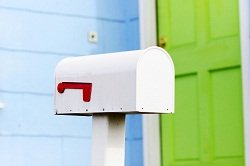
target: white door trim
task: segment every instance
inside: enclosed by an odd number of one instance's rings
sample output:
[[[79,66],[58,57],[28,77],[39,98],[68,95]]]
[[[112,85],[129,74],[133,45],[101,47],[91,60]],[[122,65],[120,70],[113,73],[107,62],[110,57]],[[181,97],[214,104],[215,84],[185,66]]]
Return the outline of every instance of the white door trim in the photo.
[[[240,33],[241,53],[242,72],[243,92],[243,107],[244,127],[244,135],[245,155],[245,166],[250,166],[250,114],[250,16],[249,18],[250,12],[250,5],[249,0],[239,0],[239,5],[240,25]]]
[[[151,46],[155,46],[157,42],[156,43],[157,37],[156,18],[156,0],[139,0],[139,11],[140,37],[140,45],[141,49],[147,48],[147,47]]]
[[[161,164],[160,138],[160,128],[159,115],[143,115],[143,149],[143,158],[144,166],[160,166]],[[157,39],[156,16],[156,0],[139,0],[139,17],[140,23],[139,21],[140,27],[140,48],[142,49],[146,48],[150,46],[155,46],[157,42],[156,43]]]

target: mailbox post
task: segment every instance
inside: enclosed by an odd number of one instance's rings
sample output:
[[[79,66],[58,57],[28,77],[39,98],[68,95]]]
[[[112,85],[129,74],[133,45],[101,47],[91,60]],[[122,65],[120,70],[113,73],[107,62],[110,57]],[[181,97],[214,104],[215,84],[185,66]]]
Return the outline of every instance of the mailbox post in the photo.
[[[93,115],[93,124],[92,128],[93,132],[92,137],[92,166],[123,166],[124,164],[124,160],[125,152],[124,154],[125,144],[125,114],[113,114],[109,115],[109,114],[102,115],[96,114],[98,115]]]
[[[166,51],[158,47],[150,47],[142,50],[105,54],[68,58],[64,59],[57,65],[55,73],[55,115],[72,115],[93,116],[92,127],[93,131],[92,140],[92,166],[120,166],[124,165],[125,147],[125,114],[149,114],[174,113],[174,66],[171,58]]]

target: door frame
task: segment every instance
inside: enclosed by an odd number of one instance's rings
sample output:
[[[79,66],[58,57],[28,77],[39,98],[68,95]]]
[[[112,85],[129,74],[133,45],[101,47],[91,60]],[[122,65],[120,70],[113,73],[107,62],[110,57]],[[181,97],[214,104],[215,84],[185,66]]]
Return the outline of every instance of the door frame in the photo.
[[[151,115],[147,114],[149,115],[143,115],[142,123],[143,133],[143,160],[144,166],[161,166],[161,155],[160,134],[160,124],[159,115]],[[157,41],[156,10],[156,0],[139,0],[139,16],[140,38],[140,49],[144,49],[150,46],[154,46],[157,45]]]
[[[250,16],[249,18],[250,12],[250,5],[249,0],[239,0],[239,6],[240,26],[240,39],[241,45],[240,43],[241,49],[241,53],[242,73],[243,93],[243,108],[244,132],[244,136],[245,156],[245,166],[250,166],[250,114]]]

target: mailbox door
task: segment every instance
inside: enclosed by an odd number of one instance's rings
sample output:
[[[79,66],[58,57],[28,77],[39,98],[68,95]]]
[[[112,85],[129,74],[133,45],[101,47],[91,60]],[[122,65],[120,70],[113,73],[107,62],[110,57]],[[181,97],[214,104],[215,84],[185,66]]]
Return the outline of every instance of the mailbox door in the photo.
[[[243,137],[242,104],[241,73],[238,13],[238,0],[210,0],[206,1],[198,0],[158,0],[159,39],[161,39],[161,45],[165,41],[165,47],[172,57],[176,68],[176,105],[175,114],[161,116],[162,142],[162,158],[163,166],[185,166],[189,165],[196,166],[206,165],[215,166],[215,165],[240,166],[244,166],[244,155],[243,148],[244,144]]]

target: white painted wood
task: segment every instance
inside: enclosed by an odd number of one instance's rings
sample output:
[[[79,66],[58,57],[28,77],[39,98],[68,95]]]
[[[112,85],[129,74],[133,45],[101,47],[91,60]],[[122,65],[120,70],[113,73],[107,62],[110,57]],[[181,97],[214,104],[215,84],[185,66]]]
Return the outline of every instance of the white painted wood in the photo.
[[[157,44],[157,38],[156,19],[156,0],[139,0],[139,12],[140,30],[140,43],[141,49],[144,49],[150,46],[156,46]]]
[[[149,115],[143,115],[143,154],[144,166],[160,166],[161,164],[161,155],[160,151],[161,147],[160,142],[160,130],[159,115],[153,115],[147,114]]]
[[[143,154],[144,166],[160,166],[161,164],[160,142],[160,130],[159,115],[143,115]],[[140,36],[140,45],[141,49],[144,49],[150,46],[153,46],[157,44],[156,15],[156,1],[154,0],[139,0],[139,4]]]
[[[124,166],[125,150],[125,114],[95,114],[93,115],[92,128],[92,156],[91,165],[94,166]]]
[[[68,58],[61,61],[56,68],[56,79],[55,86],[65,83],[92,83],[92,87],[91,98],[89,102],[84,102],[83,99],[84,94],[82,89],[66,89],[60,94],[55,87],[55,104],[57,114],[73,114],[90,115],[94,113],[110,113],[114,112],[129,113],[173,113],[174,107],[174,66],[171,58],[165,50],[159,47],[154,46],[146,49],[134,51],[105,54]]]
[[[245,160],[245,166],[250,166],[250,5],[249,0],[240,0],[239,3],[240,24],[241,50],[242,68],[243,88],[243,99],[244,119],[244,130]]]

